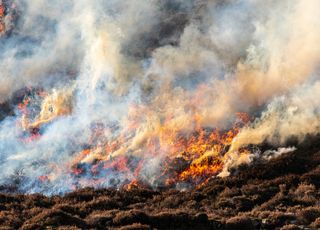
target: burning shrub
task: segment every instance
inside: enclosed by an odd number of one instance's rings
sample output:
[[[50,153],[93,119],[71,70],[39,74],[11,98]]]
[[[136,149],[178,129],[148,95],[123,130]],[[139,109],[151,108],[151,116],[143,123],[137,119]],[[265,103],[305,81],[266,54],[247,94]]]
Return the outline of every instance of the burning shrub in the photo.
[[[293,225],[317,226],[319,213],[320,161],[320,85],[319,74],[320,53],[319,0],[275,1],[218,1],[144,0],[54,1],[0,0],[0,191],[9,194],[0,194],[0,224],[16,229],[49,228],[117,228],[134,229],[141,228],[164,229],[269,228],[289,228]]]
[[[70,217],[74,222],[75,228],[115,228],[139,226],[161,229],[173,228],[202,229],[236,228],[241,227],[254,228],[273,228],[294,225],[299,226],[317,226],[318,215],[317,200],[311,200],[305,203],[297,202],[297,197],[306,193],[314,193],[317,198],[318,186],[310,184],[302,184],[296,179],[305,175],[288,176],[287,174],[267,180],[250,179],[250,175],[254,176],[250,168],[243,172],[247,174],[248,181],[236,176],[225,178],[213,178],[201,187],[185,192],[175,190],[163,191],[155,191],[139,188],[135,188],[131,190],[122,190],[102,189],[96,190],[92,188],[81,189],[62,196],[47,197],[42,195],[10,195],[0,194],[0,201],[3,206],[0,219],[2,224],[14,228],[23,228],[27,229],[46,226],[68,228]],[[310,172],[315,170],[311,167]],[[257,167],[255,164],[250,167]],[[174,203],[175,199],[179,202]]]

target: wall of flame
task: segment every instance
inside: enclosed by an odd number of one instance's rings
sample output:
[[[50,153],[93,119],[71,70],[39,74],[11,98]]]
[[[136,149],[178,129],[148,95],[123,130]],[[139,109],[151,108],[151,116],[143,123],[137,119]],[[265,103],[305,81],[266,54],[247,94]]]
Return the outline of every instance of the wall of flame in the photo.
[[[49,194],[63,193],[79,187],[89,186],[102,187],[121,187],[144,186],[153,188],[166,187],[183,189],[201,185],[214,176],[228,176],[233,169],[265,156],[256,146],[264,142],[279,147],[285,147],[288,139],[294,137],[301,141],[309,134],[319,133],[320,91],[319,73],[320,49],[320,20],[318,16],[320,2],[316,0],[292,0],[276,1],[242,0],[238,1],[122,0],[73,1],[49,0],[20,1],[8,0],[0,4],[0,106],[10,105],[12,113],[6,113],[0,123],[0,184],[6,185],[14,183],[19,191],[31,193],[38,192]],[[282,149],[267,152],[276,155],[287,151]],[[293,147],[286,150],[294,151]]]

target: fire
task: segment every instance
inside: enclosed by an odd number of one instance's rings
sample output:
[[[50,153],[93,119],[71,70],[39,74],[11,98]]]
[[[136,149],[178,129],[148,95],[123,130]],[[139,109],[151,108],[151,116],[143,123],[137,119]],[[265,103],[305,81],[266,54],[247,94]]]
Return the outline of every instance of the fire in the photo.
[[[154,180],[159,182],[163,186],[171,187],[178,183],[188,183],[194,185],[198,185],[204,182],[209,178],[219,173],[223,166],[223,156],[227,152],[229,147],[241,128],[251,120],[250,116],[244,113],[237,113],[237,120],[234,125],[230,130],[226,130],[199,128],[191,134],[187,134],[181,133],[177,126],[173,129],[166,126],[166,121],[163,126],[158,127],[157,134],[151,133],[143,145],[139,144],[139,150],[129,148],[135,140],[134,136],[130,138],[125,134],[121,134],[118,139],[84,150],[78,154],[72,165],[85,165],[91,167],[91,172],[99,173],[99,168],[106,173],[115,171],[126,174],[129,180],[124,187],[128,189],[139,186],[148,186],[144,181],[141,171],[148,167],[147,163],[149,159],[156,158],[165,152],[167,153],[162,167],[159,174],[155,176]],[[77,168],[72,171],[78,176],[84,173]],[[130,128],[135,127],[138,125],[134,122]],[[95,131],[93,136],[96,136]]]
[[[17,12],[16,5],[14,1],[10,3],[10,1],[0,1],[0,39],[1,37],[1,36],[6,34],[6,33],[11,31],[12,29],[13,24],[16,22],[17,16],[18,15]]]
[[[145,174],[149,167],[150,162],[156,161],[160,168],[158,173],[152,176],[152,181],[163,187],[173,187],[179,183],[190,184],[195,186],[203,184],[211,177],[216,175],[222,170],[224,163],[224,156],[233,141],[243,126],[252,120],[247,113],[237,113],[233,126],[227,130],[221,130],[217,128],[205,128],[201,126],[202,117],[198,114],[194,115],[191,122],[194,128],[190,131],[181,130],[170,113],[166,117],[161,123],[156,119],[150,109],[144,106],[133,105],[125,122],[126,128],[116,132],[117,126],[107,126],[102,123],[93,124],[91,128],[91,136],[83,150],[74,154],[67,166],[55,166],[58,174],[67,170],[62,167],[69,168],[69,174],[74,177],[84,185],[91,185],[103,180],[104,175],[108,176],[114,174],[123,176],[125,180],[119,182],[114,182],[116,186],[121,186],[128,189],[141,186],[153,186]],[[62,116],[66,116],[72,113],[72,91],[54,91],[50,93],[39,90],[33,92],[20,103],[18,107],[22,114],[21,119],[21,126],[29,135],[23,139],[26,143],[41,138],[41,127]],[[47,181],[56,176],[52,175],[44,175],[39,178],[40,181]],[[142,118],[140,114],[145,114],[147,118]]]
[[[4,33],[6,29],[5,26],[4,20],[5,14],[5,7],[2,5],[0,5],[0,34]]]
[[[21,125],[24,130],[28,130],[39,129],[43,125],[48,123],[52,121],[58,117],[67,115],[71,113],[72,109],[71,100],[70,101],[71,95],[68,91],[53,91],[50,95],[44,91],[40,90],[33,90],[31,89],[29,93],[30,95],[25,97],[22,102],[18,105],[18,109],[22,112]]]
[[[191,160],[190,166],[178,176],[178,179],[184,181],[192,181],[197,183],[202,181],[218,173],[222,169],[223,165],[223,155],[227,152],[228,148],[231,144],[233,139],[238,133],[241,127],[250,121],[250,117],[244,113],[237,113],[238,120],[235,124],[231,130],[225,131],[221,131],[217,130],[209,131],[202,129],[188,140],[184,150],[183,149],[183,154],[186,160]]]

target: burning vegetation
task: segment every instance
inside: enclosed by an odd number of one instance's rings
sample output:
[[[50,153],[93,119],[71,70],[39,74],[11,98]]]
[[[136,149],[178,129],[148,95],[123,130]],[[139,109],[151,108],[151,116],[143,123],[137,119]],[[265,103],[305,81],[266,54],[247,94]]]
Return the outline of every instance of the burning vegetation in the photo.
[[[0,224],[14,228],[30,229],[46,227],[70,226],[67,220],[72,220],[74,228],[83,228],[164,229],[168,228],[235,229],[275,228],[294,229],[302,226],[312,228],[319,228],[319,180],[320,86],[319,73],[320,55],[320,22],[316,8],[320,10],[320,2],[316,0],[276,1],[181,0],[65,1],[0,0],[0,189],[4,194],[0,195]]]
[[[14,28],[14,24],[17,19],[18,15],[18,10],[17,12],[16,4],[14,0],[4,0],[0,1],[0,38],[3,36],[7,34],[8,35]]]
[[[98,185],[106,175],[115,174],[125,176],[125,180],[121,181],[114,177],[108,181],[111,187],[119,187],[130,188],[134,187],[151,188],[157,187],[162,188],[189,188],[203,184],[210,178],[217,175],[223,167],[224,156],[240,129],[252,120],[247,113],[237,113],[233,127],[228,130],[221,130],[217,128],[203,128],[199,122],[201,116],[195,116],[191,122],[195,128],[190,132],[183,131],[175,125],[172,117],[168,116],[162,123],[158,123],[147,135],[136,133],[136,129],[140,127],[143,122],[140,117],[141,113],[152,114],[147,108],[136,105],[131,107],[126,124],[127,129],[123,130],[110,140],[108,138],[112,132],[117,132],[118,126],[106,127],[101,123],[93,124],[91,128],[91,135],[84,147],[79,153],[75,153],[73,159],[65,165],[53,165],[54,171],[49,174],[39,176],[40,181],[49,183],[60,170],[68,170],[71,177],[76,178],[76,182],[73,186],[91,186]],[[65,90],[59,92],[54,91],[50,94],[40,89],[28,89],[18,106],[21,117],[19,125],[23,131],[21,142],[29,143],[41,138],[41,133],[50,123],[62,116],[69,116],[72,112],[71,93]],[[152,159],[162,157],[164,153],[168,153],[162,161],[157,175],[150,175],[150,179],[143,171],[146,164],[152,164]],[[239,153],[244,155],[250,150],[243,148]]]
[[[10,229],[36,229],[45,228],[78,229],[173,229],[284,229],[319,229],[320,208],[318,202],[320,195],[319,191],[320,172],[319,168],[320,156],[318,151],[320,140],[318,136],[308,138],[308,140],[298,146],[298,151],[284,154],[269,161],[261,161],[249,166],[242,166],[235,175],[222,178],[211,178],[203,186],[186,191],[168,190],[162,191],[134,186],[129,189],[99,189],[89,188],[77,190],[62,196],[53,196],[49,197],[39,194],[27,195],[5,194],[0,195],[1,204],[0,209],[0,224]],[[1,187],[2,191],[10,192],[9,187]],[[260,146],[261,149],[270,148],[267,146]]]

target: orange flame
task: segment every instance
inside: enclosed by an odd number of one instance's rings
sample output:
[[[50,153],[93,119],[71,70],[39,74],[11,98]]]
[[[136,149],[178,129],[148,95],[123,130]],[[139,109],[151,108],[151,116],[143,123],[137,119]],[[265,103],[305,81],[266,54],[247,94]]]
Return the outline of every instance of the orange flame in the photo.
[[[138,157],[138,162],[133,170],[129,164],[130,153],[126,152],[122,155],[117,155],[113,158],[113,153],[117,152],[124,146],[128,145],[126,138],[120,135],[118,139],[105,143],[102,148],[96,146],[90,149],[83,150],[75,159],[74,164],[83,163],[90,163],[95,170],[99,170],[94,161],[103,162],[103,169],[111,169],[119,172],[131,174],[131,180],[123,187],[129,189],[136,187],[143,186],[141,179],[141,169],[146,166],[144,160],[146,156],[151,158],[161,155],[161,152],[169,152],[166,162],[155,180],[162,181],[166,186],[170,187],[179,182],[185,182],[198,185],[204,182],[209,178],[219,173],[223,166],[223,156],[227,151],[232,141],[242,127],[251,120],[250,116],[245,113],[237,113],[237,120],[232,128],[226,131],[214,129],[197,128],[194,133],[187,135],[179,132],[178,128],[173,130],[165,125],[170,121],[169,117],[160,128],[159,136],[151,136],[147,139],[144,150],[139,150],[147,153]],[[179,169],[174,169],[174,159],[180,158],[187,164]],[[93,138],[98,136],[96,132],[101,133],[101,129],[94,129]],[[74,171],[75,176],[83,173],[78,169]],[[134,121],[130,127],[137,127]],[[200,119],[196,116],[195,120]]]
[[[162,122],[153,117],[154,113],[148,108],[142,105],[134,105],[129,110],[129,114],[125,122],[125,129],[114,135],[113,127],[106,127],[103,123],[98,123],[92,126],[92,134],[85,149],[75,155],[67,167],[71,167],[71,174],[80,180],[84,178],[82,183],[90,185],[90,180],[85,175],[90,175],[97,178],[91,185],[98,182],[100,173],[111,173],[116,172],[126,175],[126,180],[121,186],[128,189],[141,186],[148,186],[148,182],[144,177],[143,172],[148,166],[149,159],[162,159],[157,163],[161,165],[159,171],[152,179],[163,186],[171,187],[179,183],[187,183],[198,186],[204,183],[211,177],[216,175],[222,170],[224,162],[224,155],[228,150],[233,140],[237,135],[242,127],[251,121],[251,117],[245,113],[237,113],[234,124],[230,130],[220,130],[216,128],[202,128],[202,116],[196,113],[192,116],[192,131],[182,131],[175,122],[174,114],[168,113]],[[71,108],[63,107],[71,105],[67,102],[64,96],[57,94],[57,96],[42,107],[40,113],[44,113],[43,108],[57,105],[56,111],[64,111],[60,113],[49,113],[45,119],[38,115],[33,123],[45,123],[55,118],[55,116],[63,116],[71,112]],[[31,135],[23,141],[32,141],[39,137],[39,128],[32,125],[27,125]],[[31,102],[29,98],[25,98],[18,106],[24,117],[28,115],[28,107]],[[39,92],[38,95],[44,98],[43,101],[48,102],[47,98],[52,98],[52,96]],[[39,179],[44,181],[51,176],[44,176]],[[145,113],[145,117],[140,115]]]

